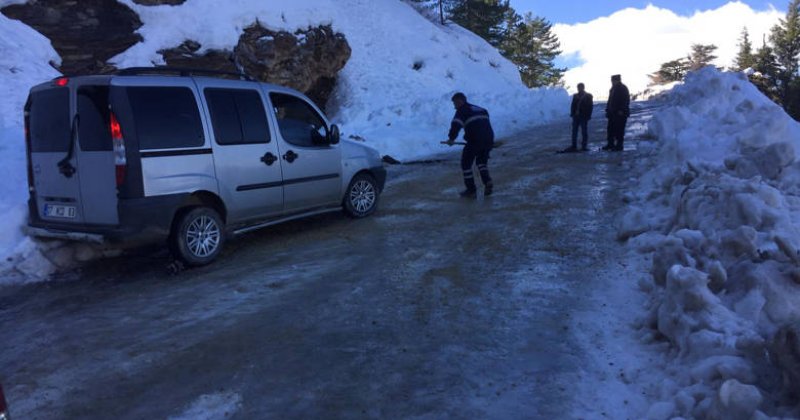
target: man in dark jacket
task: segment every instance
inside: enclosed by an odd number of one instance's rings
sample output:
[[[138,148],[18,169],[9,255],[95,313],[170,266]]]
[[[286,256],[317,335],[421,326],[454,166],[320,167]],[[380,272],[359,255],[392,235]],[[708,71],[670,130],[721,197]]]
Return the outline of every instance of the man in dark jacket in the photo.
[[[572,120],[572,144],[570,148],[563,151],[568,152],[574,152],[578,151],[577,144],[578,129],[581,129],[582,144],[581,151],[588,151],[588,122],[591,118],[593,109],[593,96],[589,93],[585,91],[585,87],[582,82],[577,85],[578,92],[572,98],[570,113]]]
[[[458,92],[451,99],[456,110],[448,136],[448,144],[452,145],[457,137],[460,130],[464,128],[464,139],[466,144],[462,152],[461,165],[466,189],[459,194],[463,197],[475,198],[477,194],[473,170],[473,162],[477,163],[478,168],[484,188],[484,196],[490,196],[493,191],[493,184],[488,169],[488,159],[494,143],[494,133],[490,123],[488,111],[478,106],[468,103],[465,94]]]
[[[628,88],[622,83],[620,75],[615,75],[611,77],[612,87],[609,92],[609,96],[606,108],[606,117],[608,118],[607,139],[607,144],[602,150],[617,151],[622,151],[624,146],[624,136],[626,123],[630,113],[630,96]]]

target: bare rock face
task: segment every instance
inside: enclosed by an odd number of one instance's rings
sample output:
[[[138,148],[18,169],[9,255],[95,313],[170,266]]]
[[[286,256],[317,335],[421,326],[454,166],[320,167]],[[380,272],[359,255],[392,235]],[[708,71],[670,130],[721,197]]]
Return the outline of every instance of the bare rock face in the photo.
[[[141,5],[149,6],[166,5],[179,5],[183,4],[186,0],[133,0],[134,3]]]
[[[344,36],[334,32],[330,26],[320,26],[292,34],[284,31],[276,32],[266,29],[257,23],[244,30],[235,51],[238,63],[251,75],[261,80],[291,87],[305,93],[319,104],[324,106],[334,87],[337,73],[343,68],[351,55],[351,49]]]
[[[112,71],[113,67],[106,64],[107,60],[141,41],[141,37],[134,32],[143,25],[137,14],[128,7],[114,0],[30,0],[25,4],[10,5],[0,10],[7,17],[22,21],[50,39],[54,48],[62,58],[62,64],[58,68],[62,73],[70,75],[102,73]]]
[[[202,54],[197,54],[201,47],[200,43],[190,40],[186,40],[180,46],[166,50],[159,50],[168,66],[172,67],[209,70],[228,72],[238,72],[234,60],[233,52],[226,50],[209,50]]]
[[[199,43],[189,40],[174,48],[160,51],[168,66],[208,69],[236,72],[239,67],[249,75],[261,81],[291,87],[305,93],[320,106],[325,105],[335,85],[337,72],[343,68],[351,54],[351,50],[344,36],[334,32],[330,26],[320,26],[293,33],[266,29],[257,22],[245,29],[233,51],[210,50],[201,55],[197,53],[201,47]]]

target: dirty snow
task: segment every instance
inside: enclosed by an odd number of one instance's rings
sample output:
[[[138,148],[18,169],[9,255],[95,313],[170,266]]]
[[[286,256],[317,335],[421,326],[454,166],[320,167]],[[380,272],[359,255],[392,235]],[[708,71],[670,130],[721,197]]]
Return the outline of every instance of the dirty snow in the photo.
[[[193,402],[189,408],[179,416],[170,417],[169,420],[211,420],[231,418],[239,409],[242,400],[241,396],[235,393],[229,393],[222,392],[213,394],[203,395]]]
[[[651,341],[668,340],[670,357],[665,366],[668,378],[661,387],[661,402],[651,408],[653,418],[761,418],[765,415],[795,417],[800,413],[790,394],[800,388],[800,340],[800,215],[800,164],[794,156],[800,145],[800,125],[760,93],[742,73],[723,73],[709,67],[689,75],[684,85],[676,86],[649,124],[649,134],[659,140],[640,169],[643,173],[636,192],[629,195],[630,208],[619,224],[619,238],[632,238],[631,245],[652,258],[652,278],[640,282],[640,287],[651,294],[651,305],[641,327],[644,333],[652,331]]]

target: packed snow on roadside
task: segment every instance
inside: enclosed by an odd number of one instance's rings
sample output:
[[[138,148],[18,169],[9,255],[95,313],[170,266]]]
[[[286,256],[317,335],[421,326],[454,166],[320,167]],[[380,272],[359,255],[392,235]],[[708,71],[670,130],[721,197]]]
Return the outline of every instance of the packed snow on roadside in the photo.
[[[643,165],[638,191],[629,195],[629,210],[619,221],[619,236],[641,252],[652,256],[651,278],[639,282],[640,288],[651,295],[650,310],[641,322],[642,336],[650,343],[669,342],[669,355],[664,367],[668,377],[660,387],[660,402],[651,407],[650,418],[732,418],[799,417],[798,392],[800,387],[800,164],[795,155],[800,148],[800,125],[758,91],[742,73],[723,73],[709,67],[689,75],[684,85],[676,86],[664,100],[666,105],[649,122],[650,134],[658,141]]]
[[[563,89],[528,89],[522,84],[515,66],[479,37],[453,24],[442,26],[430,21],[407,4],[396,0],[296,0],[289,2],[254,0],[194,0],[179,6],[141,6],[129,0],[119,0],[138,13],[144,24],[139,31],[145,40],[111,60],[120,67],[164,64],[157,50],[177,46],[186,39],[197,40],[206,49],[233,48],[243,29],[257,21],[268,28],[292,31],[322,24],[331,24],[334,30],[344,33],[352,49],[352,57],[340,74],[337,87],[328,106],[332,121],[342,126],[344,136],[356,138],[397,159],[410,160],[450,150],[439,142],[445,139],[453,113],[450,97],[457,91],[464,91],[471,101],[488,109],[499,137],[566,115],[569,97]],[[30,87],[59,75],[48,62],[58,63],[60,59],[46,38],[28,26],[0,15],[0,148],[0,172],[4,181],[0,187],[0,208],[5,216],[0,225],[0,283],[37,281],[60,269],[74,267],[78,261],[91,259],[103,253],[116,251],[83,244],[66,246],[59,242],[42,243],[25,236],[21,229],[27,217],[27,196],[22,109]],[[0,6],[23,2],[19,0],[0,0]]]
[[[682,84],[682,81],[676,81],[660,85],[655,85],[649,86],[644,90],[640,92],[636,93],[632,95],[635,100],[642,101],[646,101],[654,99],[670,91],[675,87]]]

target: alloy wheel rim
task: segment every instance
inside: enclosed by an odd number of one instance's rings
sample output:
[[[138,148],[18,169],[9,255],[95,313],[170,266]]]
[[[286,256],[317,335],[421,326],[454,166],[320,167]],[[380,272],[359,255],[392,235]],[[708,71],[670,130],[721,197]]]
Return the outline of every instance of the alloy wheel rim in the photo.
[[[369,182],[365,180],[360,180],[353,185],[350,192],[350,202],[352,206],[358,213],[362,214],[367,212],[374,206],[376,198],[376,192],[374,186]]]
[[[186,242],[190,252],[197,257],[201,258],[205,258],[213,254],[218,249],[220,238],[220,231],[219,227],[214,219],[208,216],[202,216],[193,220],[189,226],[186,233]]]

